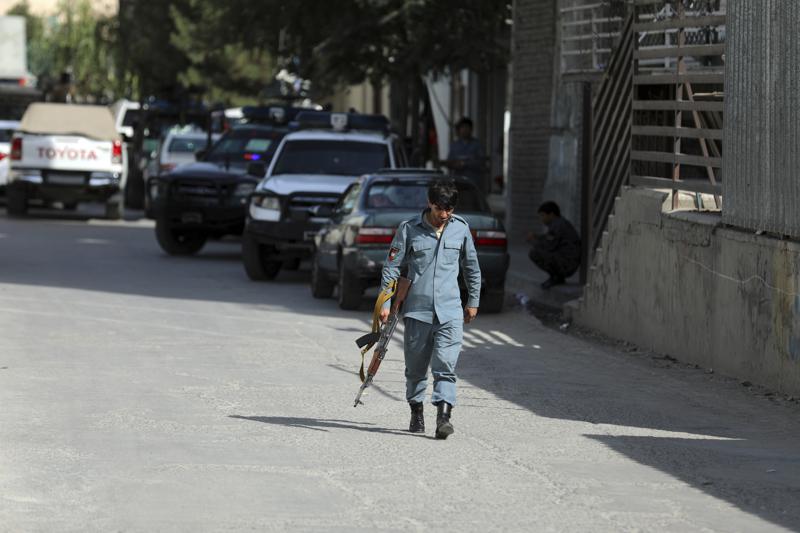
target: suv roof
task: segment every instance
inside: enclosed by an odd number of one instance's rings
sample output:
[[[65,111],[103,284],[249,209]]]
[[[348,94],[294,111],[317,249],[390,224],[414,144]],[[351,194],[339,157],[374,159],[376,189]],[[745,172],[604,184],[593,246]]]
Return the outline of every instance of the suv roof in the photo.
[[[442,171],[435,169],[430,169],[422,167],[403,167],[401,168],[383,168],[371,174],[374,175],[405,175],[409,174],[417,176],[422,175],[445,175]]]
[[[374,143],[387,144],[389,137],[378,132],[366,131],[338,131],[309,129],[307,130],[293,131],[288,133],[285,138],[285,141],[298,140],[319,140],[342,141],[350,141]]]

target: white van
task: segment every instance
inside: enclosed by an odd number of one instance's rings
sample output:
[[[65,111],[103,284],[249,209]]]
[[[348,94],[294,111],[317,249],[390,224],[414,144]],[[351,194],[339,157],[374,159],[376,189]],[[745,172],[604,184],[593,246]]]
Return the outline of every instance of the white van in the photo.
[[[50,206],[54,201],[70,207],[86,201],[103,202],[106,206],[106,217],[114,219],[121,219],[123,206],[122,192],[126,179],[124,150],[110,110],[104,106],[45,103],[34,103],[29,106],[23,117],[18,130],[12,137],[10,158],[11,164],[7,194],[7,211],[10,216],[23,216],[30,205]]]

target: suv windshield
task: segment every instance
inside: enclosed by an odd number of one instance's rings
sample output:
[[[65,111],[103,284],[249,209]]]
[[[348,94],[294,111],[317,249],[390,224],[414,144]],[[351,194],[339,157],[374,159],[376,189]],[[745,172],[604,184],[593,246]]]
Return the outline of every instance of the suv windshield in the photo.
[[[275,146],[284,133],[265,129],[246,128],[231,130],[218,141],[211,149],[206,157],[206,161],[219,162],[227,160],[231,162],[244,161],[260,161],[268,163],[274,152]]]
[[[369,188],[366,195],[366,208],[371,209],[379,208],[388,209],[398,209],[421,210],[428,206],[427,193],[429,181],[420,181],[418,182],[375,182]],[[466,184],[458,183],[459,196],[456,210],[462,212],[485,212],[486,210],[475,187]]]
[[[321,174],[351,176],[356,176],[390,166],[388,147],[382,143],[350,141],[310,140],[297,140],[286,142],[276,163],[273,174]]]

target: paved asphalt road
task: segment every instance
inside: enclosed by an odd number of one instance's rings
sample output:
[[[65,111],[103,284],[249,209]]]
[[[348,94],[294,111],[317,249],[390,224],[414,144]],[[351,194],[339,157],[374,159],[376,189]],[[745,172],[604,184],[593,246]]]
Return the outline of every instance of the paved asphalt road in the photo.
[[[237,242],[214,243],[196,258],[171,258],[161,253],[147,221],[119,223],[38,215],[26,220],[9,220],[0,215],[0,531],[430,531],[800,531],[800,410],[795,404],[757,394],[735,382],[646,355],[633,355],[550,330],[519,309],[497,316],[482,316],[469,328],[461,365],[460,402],[453,414],[457,433],[445,442],[403,432],[408,422],[399,345],[393,348],[364,407],[353,409],[358,353],[352,340],[368,327],[369,300],[360,312],[340,312],[333,301],[314,301],[309,294],[306,271],[282,273],[277,283],[254,284],[246,280],[239,262]]]

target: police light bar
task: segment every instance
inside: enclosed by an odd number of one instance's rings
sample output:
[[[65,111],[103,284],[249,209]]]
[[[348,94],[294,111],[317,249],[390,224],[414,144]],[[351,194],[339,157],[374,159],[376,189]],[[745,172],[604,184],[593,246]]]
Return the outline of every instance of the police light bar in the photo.
[[[294,119],[300,111],[300,108],[285,106],[246,106],[241,109],[243,117],[250,122],[261,122],[275,124],[284,124]]]
[[[389,121],[384,115],[375,115],[352,113],[334,113],[323,111],[311,111],[305,110],[297,114],[295,121],[297,126],[302,129],[332,129],[336,131],[355,130],[375,131],[383,133],[388,133],[390,125]]]

